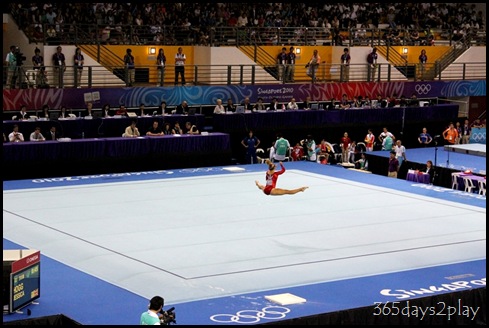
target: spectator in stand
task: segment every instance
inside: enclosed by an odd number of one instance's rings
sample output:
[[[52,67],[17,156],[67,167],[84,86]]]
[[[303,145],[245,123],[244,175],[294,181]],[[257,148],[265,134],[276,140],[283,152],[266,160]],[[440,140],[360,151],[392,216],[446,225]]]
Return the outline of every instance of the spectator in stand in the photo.
[[[156,61],[157,61],[157,69],[158,73],[157,82],[157,86],[163,86],[164,82],[164,78],[166,63],[166,57],[162,48],[160,48],[158,54]]]
[[[378,60],[377,48],[373,48],[372,50],[373,51],[369,53],[367,57],[367,63],[369,68],[368,73],[368,81],[375,81],[376,79],[376,75],[377,69],[376,71],[377,65],[377,58]]]
[[[418,137],[418,140],[419,144],[423,147],[428,147],[431,142],[432,142],[432,138],[430,134],[427,132],[427,128],[423,126],[422,131]]]
[[[471,123],[471,128],[479,128],[483,127],[483,125],[480,120],[479,118],[476,118],[472,124]]]
[[[291,83],[295,82],[295,71],[296,55],[294,51],[294,47],[290,46],[288,54],[287,52],[287,59],[286,74],[285,81]]]
[[[62,88],[63,86],[63,79],[64,73],[66,70],[65,56],[62,52],[62,47],[58,46],[55,53],[53,54],[52,58],[54,69],[53,76],[54,86],[57,88]]]
[[[84,61],[84,57],[82,53],[81,52],[81,48],[77,47],[75,50],[74,59],[74,67],[76,86],[77,88],[81,88],[81,81],[83,69]]]
[[[35,51],[35,55],[32,58],[32,62],[33,68],[35,72],[35,83],[38,87],[46,83],[41,83],[45,80],[42,77],[45,73],[44,59],[39,48],[36,47]]]
[[[132,86],[135,82],[135,59],[130,48],[128,48],[125,55],[123,59],[126,71],[126,83],[128,86]]]
[[[17,66],[17,60],[16,51],[17,47],[15,45],[11,45],[13,46],[10,46],[10,51],[7,55],[5,60],[4,69],[7,68],[7,78],[6,85],[7,89],[11,88],[15,88],[15,84],[16,82],[14,79],[14,75],[16,74]]]
[[[317,49],[315,49],[311,58],[307,64],[306,63],[307,73],[306,73],[310,78],[311,76],[312,83],[315,83],[317,80],[317,73],[321,62],[321,58],[319,54]]]
[[[419,60],[418,71],[418,79],[422,81],[424,81],[426,72],[426,66],[428,58],[425,49],[422,49],[418,59]]]
[[[186,84],[185,75],[185,70],[186,56],[183,52],[183,48],[179,47],[175,56],[175,80],[174,82],[175,86],[178,84],[179,76],[183,87]]]
[[[282,49],[278,56],[277,57],[277,64],[278,80],[283,82],[285,79],[285,74],[287,62],[287,58],[288,56],[286,51],[287,51],[286,47],[282,47]]]
[[[349,73],[351,57],[349,53],[349,49],[348,48],[344,48],[344,52],[341,56],[340,59],[341,67],[341,71],[340,78],[341,82],[348,82],[349,80]]]

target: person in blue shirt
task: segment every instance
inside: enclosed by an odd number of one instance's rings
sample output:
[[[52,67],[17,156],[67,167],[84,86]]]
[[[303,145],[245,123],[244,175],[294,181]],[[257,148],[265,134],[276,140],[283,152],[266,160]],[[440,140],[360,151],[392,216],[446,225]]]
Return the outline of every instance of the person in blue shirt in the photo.
[[[258,163],[257,154],[256,155],[256,150],[260,143],[260,141],[254,134],[252,130],[249,130],[248,135],[241,142],[241,143],[246,149],[245,163],[250,164],[254,164]]]
[[[423,147],[427,147],[432,142],[432,138],[430,134],[427,132],[427,128],[425,126],[422,130],[422,133],[419,134],[418,140],[419,144]]]

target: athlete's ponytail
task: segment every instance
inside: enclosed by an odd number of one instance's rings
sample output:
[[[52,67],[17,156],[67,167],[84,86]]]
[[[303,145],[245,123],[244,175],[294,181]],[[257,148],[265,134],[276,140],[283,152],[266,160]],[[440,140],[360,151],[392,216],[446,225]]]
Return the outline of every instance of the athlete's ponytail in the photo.
[[[273,162],[268,159],[267,159],[265,163],[268,165],[269,170],[274,170],[275,168],[275,164]]]

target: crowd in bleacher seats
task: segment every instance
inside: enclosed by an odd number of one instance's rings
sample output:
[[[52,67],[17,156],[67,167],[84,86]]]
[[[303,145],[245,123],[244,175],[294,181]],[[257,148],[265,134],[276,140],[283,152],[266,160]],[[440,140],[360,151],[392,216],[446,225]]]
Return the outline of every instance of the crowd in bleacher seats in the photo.
[[[400,29],[412,29],[412,42],[419,42],[419,31],[428,31],[433,28],[456,30],[456,38],[461,38],[472,30],[485,29],[483,12],[477,9],[476,4],[460,3],[296,3],[198,3],[81,3],[61,2],[59,3],[11,3],[10,7],[12,15],[21,28],[28,32],[28,36],[40,38],[40,33],[46,33],[51,41],[56,41],[64,35],[73,32],[75,27],[86,26],[86,32],[107,41],[111,39],[121,43],[137,44],[141,42],[139,35],[151,35],[152,39],[145,41],[161,44],[162,26],[172,27],[191,35],[194,44],[208,45],[209,36],[214,28],[223,26],[243,28],[252,27],[311,27],[322,28],[325,35],[333,40],[337,45],[341,45],[341,36],[337,31],[360,27],[354,37],[359,39],[365,36],[365,27],[377,28],[384,23],[391,30],[384,36],[394,41]],[[296,34],[299,39],[304,30],[298,29]],[[132,32],[128,36],[128,26],[133,26]],[[174,33],[175,42],[179,41],[179,36]],[[96,30],[87,26],[100,26]],[[251,33],[250,37],[261,37]]]

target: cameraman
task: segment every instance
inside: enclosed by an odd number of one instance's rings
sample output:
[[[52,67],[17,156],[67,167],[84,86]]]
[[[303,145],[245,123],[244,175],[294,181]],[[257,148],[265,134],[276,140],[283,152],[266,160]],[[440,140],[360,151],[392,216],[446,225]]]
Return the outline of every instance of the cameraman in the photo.
[[[159,296],[154,296],[150,301],[149,307],[148,311],[142,313],[140,321],[140,325],[169,325],[172,323],[176,323],[175,319],[176,315],[173,311],[175,307],[173,307],[167,311],[163,311],[164,299]]]
[[[143,312],[141,315],[140,321],[140,325],[161,325],[161,320],[163,319],[163,315],[159,312],[162,310],[164,304],[164,300],[162,297],[158,296],[154,296],[150,301],[148,311]]]
[[[7,67],[7,79],[6,84],[7,88],[13,88],[15,87],[12,82],[13,82],[13,78],[17,67],[16,56],[15,52],[16,48],[17,47],[13,45],[11,46],[10,47],[10,51],[7,55],[5,61],[5,63]]]

